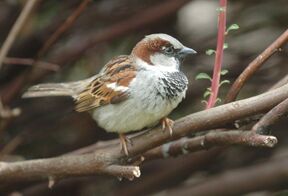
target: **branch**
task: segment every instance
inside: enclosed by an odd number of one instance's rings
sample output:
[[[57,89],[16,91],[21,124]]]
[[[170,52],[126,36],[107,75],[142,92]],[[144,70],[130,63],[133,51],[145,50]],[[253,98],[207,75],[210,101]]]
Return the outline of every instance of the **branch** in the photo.
[[[260,134],[264,134],[267,130],[270,125],[274,124],[281,119],[282,116],[283,118],[283,115],[287,114],[288,110],[288,98],[286,99],[277,105],[261,118],[260,121],[253,126],[252,130]]]
[[[164,145],[160,146],[148,151],[144,154],[145,160],[149,159],[164,158],[172,157],[197,151],[202,150],[206,150],[212,147],[219,146],[238,145],[258,147],[274,147],[277,143],[277,139],[273,136],[265,136],[256,134],[252,132],[248,131],[242,132],[244,131],[232,130],[234,131],[216,132],[211,132],[205,135],[189,139],[187,138],[183,138],[177,141],[164,144]]]
[[[178,139],[188,134],[220,127],[241,118],[259,113],[270,109],[288,97],[288,84],[281,87],[263,94],[250,98],[216,107],[189,115],[176,121],[173,130],[173,134],[172,138],[168,132],[163,132],[159,126],[143,133],[131,139],[133,146],[128,146],[129,154],[131,157],[139,155],[147,151],[163,144],[169,141]],[[107,167],[110,165],[119,165],[127,162],[127,158],[120,149],[118,144],[116,144],[97,152],[89,154],[58,157],[57,158],[43,159],[28,161],[24,161],[13,163],[2,163],[2,169],[0,169],[0,184],[12,183],[15,181],[24,181],[32,179],[39,179],[48,178],[49,176],[62,177],[76,176],[100,173],[109,174],[115,174]]]
[[[235,81],[229,91],[225,100],[225,103],[231,102],[235,100],[240,91],[244,84],[248,79],[252,77],[252,76],[264,63],[266,61],[282,46],[288,41],[288,29],[281,35],[267,48],[255,59],[254,59]]]
[[[2,185],[9,183],[14,183],[24,181],[29,181],[43,179],[52,179],[56,180],[64,177],[81,176],[86,175],[101,174],[105,174],[112,175],[118,177],[122,177],[127,178],[130,180],[136,177],[140,177],[140,170],[138,166],[124,166],[109,164],[110,162],[109,158],[105,157],[106,156],[99,153],[96,155],[90,154],[79,156],[69,156],[53,158],[33,160],[20,162],[8,163],[0,162],[0,181]]]
[[[11,47],[16,38],[24,24],[25,24],[25,22],[31,12],[33,8],[37,3],[38,0],[28,0],[26,4],[16,21],[8,35],[0,51],[0,69],[1,69],[3,61]]]
[[[223,52],[225,36],[226,22],[226,14],[227,4],[227,0],[220,0],[220,6],[218,18],[218,27],[217,46],[213,73],[213,77],[211,87],[211,92],[207,105],[206,109],[213,107],[215,104],[217,100],[219,88],[220,79],[221,73],[220,75],[223,58]]]

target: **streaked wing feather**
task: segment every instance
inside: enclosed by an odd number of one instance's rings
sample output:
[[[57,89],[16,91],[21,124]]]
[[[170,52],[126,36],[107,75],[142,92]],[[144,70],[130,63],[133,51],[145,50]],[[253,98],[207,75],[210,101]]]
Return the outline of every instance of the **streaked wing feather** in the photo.
[[[90,83],[78,96],[76,100],[76,111],[82,112],[90,110],[104,105],[111,104],[116,104],[126,100],[129,96],[129,88],[125,89],[130,83],[136,75],[136,69],[129,57],[130,56],[121,56],[113,59],[105,65],[101,74]],[[111,86],[111,84],[115,86],[114,90]]]

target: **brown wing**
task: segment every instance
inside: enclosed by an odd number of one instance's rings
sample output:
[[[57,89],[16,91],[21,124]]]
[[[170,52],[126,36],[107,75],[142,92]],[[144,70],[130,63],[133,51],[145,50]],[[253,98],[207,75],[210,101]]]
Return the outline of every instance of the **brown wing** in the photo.
[[[103,70],[100,75],[91,82],[78,96],[76,100],[76,111],[82,112],[96,108],[103,105],[110,104],[115,104],[123,101],[127,99],[129,95],[129,90],[128,86],[135,76],[136,74],[136,68],[131,60],[128,56],[120,56],[115,58],[110,61],[104,66]]]

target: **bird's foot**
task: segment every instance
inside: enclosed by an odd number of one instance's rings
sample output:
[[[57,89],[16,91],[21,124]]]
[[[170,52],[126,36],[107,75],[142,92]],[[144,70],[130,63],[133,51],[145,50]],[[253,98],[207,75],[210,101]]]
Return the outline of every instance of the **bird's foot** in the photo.
[[[174,121],[166,117],[161,120],[162,130],[165,131],[169,131],[170,136],[174,135],[173,134],[173,128],[172,130],[174,123]]]
[[[128,156],[129,154],[127,146],[127,143],[131,145],[133,144],[132,141],[133,140],[131,140],[123,134],[121,132],[119,135],[121,148],[125,155]]]

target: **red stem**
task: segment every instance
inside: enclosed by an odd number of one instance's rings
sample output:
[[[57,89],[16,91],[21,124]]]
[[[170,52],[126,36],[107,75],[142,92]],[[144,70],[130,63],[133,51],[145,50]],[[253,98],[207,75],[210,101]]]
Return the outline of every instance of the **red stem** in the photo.
[[[220,10],[218,16],[218,27],[217,46],[213,73],[213,77],[211,87],[211,94],[208,101],[206,109],[208,109],[214,106],[216,102],[217,98],[218,95],[221,72],[221,67],[223,59],[223,50],[225,37],[226,23],[226,14],[227,0],[220,0]]]

